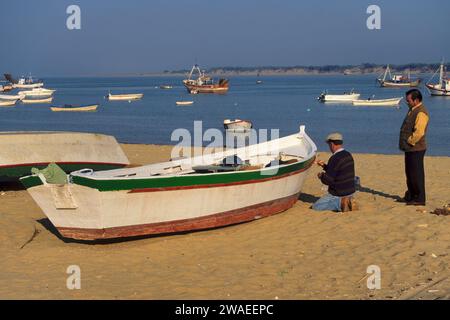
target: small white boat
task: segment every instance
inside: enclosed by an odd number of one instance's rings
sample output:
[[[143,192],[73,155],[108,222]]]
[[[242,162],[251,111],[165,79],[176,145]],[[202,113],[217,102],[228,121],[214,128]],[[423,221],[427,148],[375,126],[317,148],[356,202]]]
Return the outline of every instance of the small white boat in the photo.
[[[40,104],[51,103],[53,99],[53,97],[48,97],[50,98],[42,99],[21,99],[22,103],[27,104]]]
[[[191,105],[195,102],[193,101],[178,101],[177,100],[176,105],[184,106],[189,105]]]
[[[250,121],[246,120],[236,119],[232,120],[228,119],[226,119],[223,121],[224,127],[226,130],[246,130],[251,129],[253,125],[252,124]]]
[[[42,88],[36,88],[29,90],[25,91],[21,91],[18,93],[19,95],[30,96],[51,96],[57,90],[53,90]]]
[[[350,93],[338,94],[329,94],[325,92],[322,93],[318,98],[319,101],[324,102],[345,102],[350,103],[355,100],[359,100],[360,94],[352,91]]]
[[[14,106],[18,100],[8,100],[4,101],[0,101],[0,107],[7,107]]]
[[[80,106],[66,105],[63,107],[51,107],[51,110],[55,112],[83,112],[96,111],[98,107],[98,105],[90,105]]]
[[[426,86],[428,90],[432,96],[450,96],[450,78],[447,78],[446,69],[444,62],[441,62],[441,64],[439,68],[433,75],[427,83]],[[434,84],[431,84],[431,82],[437,73],[439,70],[439,79],[438,83]]]
[[[358,106],[398,106],[403,98],[399,97],[400,98],[380,99],[376,99],[358,100],[352,101],[353,105]]]
[[[0,100],[14,100],[12,101],[20,100],[24,98],[24,95],[19,95],[21,94],[16,95],[0,94]]]
[[[300,132],[285,137],[235,149],[229,149],[223,152],[209,153],[191,158],[186,158],[138,167],[104,171],[83,170],[71,172],[65,184],[50,184],[43,175],[30,175],[20,179],[34,200],[63,237],[84,240],[106,239],[190,231],[224,226],[251,221],[276,214],[291,208],[297,201],[307,174],[315,160],[317,149],[301,125]]]
[[[170,85],[160,85],[160,89],[171,89],[174,88]]]
[[[126,100],[124,101],[131,100],[137,100],[142,98],[143,96],[143,94],[114,94],[109,93],[108,95],[108,99],[112,101],[119,101]]]

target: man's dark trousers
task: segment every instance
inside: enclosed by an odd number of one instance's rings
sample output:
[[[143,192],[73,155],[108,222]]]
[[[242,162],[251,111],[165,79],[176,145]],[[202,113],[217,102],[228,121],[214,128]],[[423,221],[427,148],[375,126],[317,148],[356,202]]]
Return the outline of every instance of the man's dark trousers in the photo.
[[[425,185],[424,162],[424,157],[426,150],[421,151],[405,152],[405,169],[407,180],[407,185],[409,196],[408,200],[416,202],[425,203],[426,199],[425,192]]]

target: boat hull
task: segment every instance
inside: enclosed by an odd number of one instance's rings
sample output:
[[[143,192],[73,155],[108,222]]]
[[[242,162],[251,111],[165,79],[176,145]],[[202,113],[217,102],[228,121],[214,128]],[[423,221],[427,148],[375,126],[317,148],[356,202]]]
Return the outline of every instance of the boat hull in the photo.
[[[109,100],[112,101],[123,101],[134,100],[138,100],[143,98],[143,94],[139,94],[121,95],[111,95],[111,93],[108,97]]]
[[[0,132],[0,148],[2,151],[0,154],[0,181],[11,181],[30,174],[33,167],[41,169],[45,168],[49,163],[54,162],[61,166],[64,171],[69,172],[85,168],[89,168],[99,170],[104,170],[124,167],[130,163],[114,137],[105,135],[84,133],[68,132]]]
[[[90,105],[92,106],[74,107],[51,107],[51,110],[55,112],[85,112],[96,111],[98,106],[99,105]]]
[[[395,99],[391,99],[371,100],[357,100],[353,101],[353,105],[358,106],[397,106],[399,105],[402,98],[393,98]]]
[[[23,89],[27,89],[40,88],[44,86],[44,83],[40,83],[26,84],[21,84],[15,83],[17,84],[13,84],[13,88]]]
[[[184,79],[183,83],[189,93],[193,92],[200,93],[217,93],[219,94],[228,92],[229,86],[228,82],[222,85],[217,84],[209,85],[195,85],[187,83]]]
[[[380,86],[383,87],[397,88],[410,87],[418,87],[420,84],[421,80],[411,81],[413,82],[400,83],[388,81],[379,80]]]
[[[450,91],[445,89],[442,89],[440,85],[426,85],[427,88],[431,95],[436,96],[450,96]]]
[[[333,95],[325,94],[327,95],[321,95],[319,98],[320,101],[323,102],[340,103],[338,102],[352,103],[352,101],[357,100],[359,99],[360,95],[361,94],[353,94]]]
[[[244,120],[226,121],[225,119],[224,124],[224,128],[227,130],[247,130],[252,128],[252,124],[250,121]]]
[[[23,99],[20,101],[24,104],[42,104],[51,103],[53,99],[53,97],[51,97],[47,99]]]
[[[63,237],[85,240],[107,239],[179,232],[219,227],[253,220],[279,213],[292,207],[297,200],[308,170],[313,163],[313,158],[303,166],[283,174],[266,177],[257,181],[238,181],[230,183],[158,188],[151,188],[111,191],[102,191],[76,184],[66,185],[70,190],[71,198],[76,207],[71,209],[56,209],[54,196],[58,192],[49,192],[48,188],[59,188],[54,185],[34,185],[26,179],[38,179],[34,177],[21,179],[31,195]]]

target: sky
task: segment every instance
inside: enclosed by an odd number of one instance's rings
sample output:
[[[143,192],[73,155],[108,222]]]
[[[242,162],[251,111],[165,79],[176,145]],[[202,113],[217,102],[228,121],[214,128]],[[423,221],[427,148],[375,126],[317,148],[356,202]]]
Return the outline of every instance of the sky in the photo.
[[[341,0],[304,1],[298,0],[229,0],[225,1],[209,0],[42,0],[0,0],[0,73],[8,72],[18,75],[31,73],[37,76],[69,76],[156,72],[167,70],[189,69],[195,62],[206,68],[225,66],[246,66],[341,65],[366,63],[388,64],[402,64],[416,62],[437,63],[444,57],[450,60],[450,48],[448,18],[450,11],[450,0],[397,0],[393,1]],[[66,27],[67,7],[74,4],[81,8],[81,30],[70,30]],[[370,15],[366,11],[369,5],[379,5],[381,12],[381,30],[368,30],[366,23]]]

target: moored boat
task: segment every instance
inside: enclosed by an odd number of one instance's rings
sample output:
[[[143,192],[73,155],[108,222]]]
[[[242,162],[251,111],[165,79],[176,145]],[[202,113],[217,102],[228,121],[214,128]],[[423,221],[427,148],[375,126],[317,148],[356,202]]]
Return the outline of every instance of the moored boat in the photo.
[[[32,88],[34,89],[23,91],[19,91],[18,95],[31,96],[51,96],[56,90],[47,89],[43,88]]]
[[[8,84],[6,85],[4,85],[0,86],[0,92],[7,92],[12,90],[13,88],[13,86]]]
[[[358,100],[361,94],[353,92],[353,89],[350,93],[338,94],[328,94],[327,92],[323,92],[317,99],[322,102],[335,102],[340,103],[338,102],[345,103],[350,103],[355,100]]]
[[[27,99],[23,98],[21,101],[22,103],[27,104],[42,104],[51,103],[53,99],[53,97],[48,97],[50,98],[40,99]]]
[[[171,89],[174,88],[170,85],[160,85],[160,89]]]
[[[382,78],[378,78],[377,80],[379,83],[381,87],[390,87],[394,88],[411,87],[415,87],[419,86],[421,82],[420,78],[416,79],[412,79],[409,73],[409,71],[407,75],[392,75],[390,70],[390,66],[388,64],[387,67]],[[389,75],[389,79],[387,79],[388,73]]]
[[[3,100],[10,100],[14,101],[23,99],[24,97],[25,96],[20,94],[16,95],[4,94],[0,94],[0,101]]]
[[[401,99],[402,101],[402,97],[398,97],[400,98],[380,99],[371,99],[363,100],[363,99],[352,101],[353,105],[358,106],[399,106]]]
[[[18,100],[9,100],[1,101],[0,99],[0,107],[7,107],[14,106]]]
[[[236,119],[232,120],[228,119],[225,119],[223,122],[224,128],[227,130],[244,130],[251,129],[253,125],[252,125],[251,121],[247,120]]]
[[[434,96],[450,96],[450,78],[447,78],[446,67],[444,63],[445,62],[441,62],[440,66],[427,83],[426,87],[431,95]],[[439,73],[439,78],[438,83],[432,84],[431,82],[437,73],[438,71]]]
[[[86,105],[82,106],[66,105],[62,106],[64,107],[60,107],[52,106],[51,109],[52,111],[57,112],[81,112],[96,111],[98,107],[98,105]]]
[[[39,88],[44,86],[44,84],[42,80],[34,80],[30,74],[28,78],[22,77],[17,80],[12,77],[11,74],[4,74],[6,80],[8,80],[11,84],[13,88],[26,89]]]
[[[195,102],[193,101],[176,101],[176,105],[184,106],[189,105],[191,105]]]
[[[200,70],[199,65],[194,65],[191,70],[188,78],[183,80],[183,83],[189,93],[226,93],[229,88],[229,83],[228,79],[221,79],[217,82],[210,77],[206,75],[204,71]],[[196,79],[192,78],[195,71],[199,74]]]
[[[133,100],[137,100],[142,98],[143,96],[143,94],[113,94],[109,93],[108,95],[108,99],[111,101],[119,101],[126,100],[124,101]]]
[[[104,171],[81,170],[70,174],[65,185],[48,184],[44,177],[37,175],[24,176],[21,181],[36,202],[63,237],[84,240],[104,239],[190,231],[224,226],[258,219],[287,210],[295,204],[301,191],[307,172],[314,162],[317,150],[314,143],[305,132],[303,125],[299,133],[282,138],[236,149],[229,149],[223,152],[132,168]]]
[[[0,176],[0,181],[11,180],[16,180],[20,177],[31,174],[31,168],[35,167],[40,169],[45,168],[48,164],[53,162],[58,164],[64,171],[69,172],[86,168],[101,170],[111,169],[123,167],[130,163],[114,137],[100,134],[69,132],[33,132],[0,132]]]

